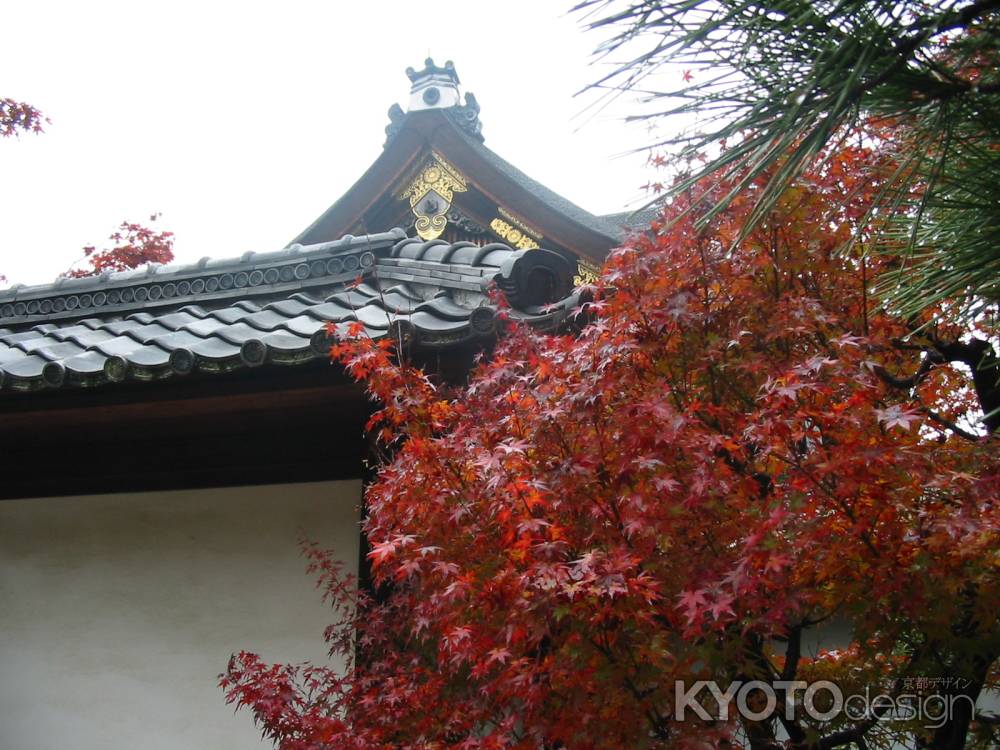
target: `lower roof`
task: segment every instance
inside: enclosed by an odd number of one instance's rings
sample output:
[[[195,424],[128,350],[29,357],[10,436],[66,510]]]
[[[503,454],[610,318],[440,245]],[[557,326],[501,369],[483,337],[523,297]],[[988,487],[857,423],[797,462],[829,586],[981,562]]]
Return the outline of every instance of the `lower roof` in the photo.
[[[297,245],[275,253],[247,254],[238,259],[156,267],[0,292],[0,391],[23,391],[105,385],[129,380],[150,381],[182,376],[192,372],[227,372],[269,363],[294,365],[329,356],[329,325],[342,334],[356,320],[373,339],[395,335],[415,347],[446,348],[494,336],[499,302],[491,289],[503,290],[511,318],[544,328],[559,326],[579,303],[572,289],[573,269],[562,255],[542,249],[517,250],[497,242],[483,246],[414,239],[397,230],[308,246]]]

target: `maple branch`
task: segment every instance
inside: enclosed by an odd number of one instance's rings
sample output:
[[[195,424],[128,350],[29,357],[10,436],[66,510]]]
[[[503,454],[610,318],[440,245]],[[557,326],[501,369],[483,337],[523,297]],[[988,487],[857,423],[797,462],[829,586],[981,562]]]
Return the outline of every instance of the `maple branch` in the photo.
[[[943,356],[937,352],[928,351],[925,347],[915,347],[923,352],[924,356],[916,372],[911,376],[902,378],[891,375],[884,366],[878,365],[872,369],[883,382],[900,389],[910,390],[918,385],[932,369],[935,365],[942,364],[946,362]]]
[[[823,738],[816,744],[804,746],[810,748],[816,748],[816,750],[833,750],[844,745],[852,744],[859,744],[865,741],[865,735],[877,724],[881,717],[881,713],[885,713],[889,709],[885,709],[876,716],[861,723],[850,729],[836,732]]]
[[[801,472],[815,487],[829,498],[844,514],[853,524],[857,525],[857,518],[845,500],[823,484],[822,480],[814,476],[812,472],[799,461],[774,453],[774,457],[782,461]],[[858,535],[861,541],[876,558],[882,556],[867,531],[861,530]]]
[[[643,706],[649,696],[655,692],[654,687],[643,690],[638,687],[630,676],[626,675],[621,679],[624,687],[642,707],[652,732],[661,740],[668,740],[670,735],[666,719],[655,706]],[[610,645],[600,643],[597,638],[591,636],[586,640],[611,664],[617,666],[618,662]]]
[[[801,658],[801,643],[803,628],[801,624],[792,628],[787,641],[785,659],[781,675],[782,681],[789,681],[793,679],[797,672],[798,665]]]
[[[944,343],[936,339],[932,350],[920,345],[908,345],[902,342],[892,342],[896,348],[921,351],[924,355],[916,372],[908,377],[892,376],[884,366],[879,365],[873,368],[876,375],[884,382],[893,387],[910,391],[920,384],[927,375],[935,366],[954,361],[962,362],[972,368],[974,383],[978,366],[993,351],[988,343],[980,339],[974,339],[979,345],[956,342]],[[920,402],[921,411],[934,422],[968,441],[979,442],[983,437],[966,430]],[[991,384],[982,384],[987,391],[996,391],[1000,384],[995,382]],[[977,391],[983,409],[989,416],[989,412],[977,385]],[[994,394],[987,394],[987,398],[998,397]]]
[[[801,635],[803,626],[799,624],[791,629],[788,640],[785,663],[780,674],[781,680],[790,681],[794,677],[801,654]],[[749,642],[751,653],[756,663],[772,680],[777,676],[773,665],[763,652],[761,639],[752,635]],[[796,719],[787,718],[784,710],[777,713],[779,721],[794,744],[801,744],[806,741],[807,735]],[[779,689],[784,698],[785,705],[789,704],[787,687]],[[770,733],[770,746],[779,746],[775,741],[773,730],[768,726]]]
[[[973,656],[973,664],[976,672],[969,684],[956,690],[947,690],[951,697],[966,696],[968,701],[953,700],[951,703],[953,710],[947,721],[935,731],[932,747],[942,750],[962,750],[965,746],[965,740],[971,721],[977,716],[973,708],[986,682],[987,675],[996,656],[993,652]]]
[[[935,348],[947,361],[963,363],[971,369],[974,388],[984,415],[983,421],[991,434],[1000,428],[1000,359],[990,341],[976,337],[967,342],[958,341],[944,342],[934,337],[932,341]]]
[[[937,413],[925,405],[921,404],[921,411],[927,415],[931,420],[961,437],[972,442],[980,442],[984,437],[967,431],[948,419]]]

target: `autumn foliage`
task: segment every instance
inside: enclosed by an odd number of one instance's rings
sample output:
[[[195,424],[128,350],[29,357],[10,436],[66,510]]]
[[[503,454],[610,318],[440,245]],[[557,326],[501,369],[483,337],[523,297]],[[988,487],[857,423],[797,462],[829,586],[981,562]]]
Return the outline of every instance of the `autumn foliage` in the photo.
[[[9,97],[0,97],[0,137],[6,137],[17,136],[20,132],[31,133],[42,133],[44,124],[47,120],[39,110],[31,105],[23,102],[19,102]]]
[[[909,734],[935,747],[961,747],[968,729],[985,744],[989,729],[965,711],[937,729],[906,721],[813,720],[801,711],[774,721],[677,719],[673,713],[675,680],[834,680],[845,688],[897,690],[909,678],[961,678],[937,689],[976,696],[995,680],[1000,600],[1000,472],[995,443],[978,424],[978,391],[945,350],[968,345],[970,332],[893,318],[868,295],[893,258],[844,247],[867,211],[885,168],[867,148],[843,148],[784,194],[772,212],[742,241],[741,230],[763,181],[754,184],[700,230],[694,219],[729,187],[704,181],[673,201],[660,222],[613,253],[573,332],[553,336],[514,326],[462,387],[449,390],[406,361],[391,341],[343,340],[332,352],[383,406],[372,422],[388,457],[365,495],[373,587],[360,590],[329,555],[310,545],[309,561],[341,617],[326,633],[332,650],[352,663],[346,674],[321,666],[268,665],[250,653],[235,654],[221,682],[230,701],[245,707],[282,750],[333,748],[613,748],[730,747],[739,740],[756,748],[870,746]],[[853,640],[819,652],[806,645],[834,623]]]
[[[135,268],[148,263],[166,264],[173,260],[173,232],[155,230],[142,224],[124,221],[108,238],[115,244],[109,248],[99,250],[94,246],[85,246],[83,250],[84,256],[82,260],[84,267],[70,269],[65,276],[77,278],[100,274],[106,271],[121,271]],[[158,220],[160,214],[152,214],[149,219],[151,223]]]
[[[72,267],[63,275],[74,278],[96,275],[106,271],[119,271],[133,269],[148,263],[167,263],[173,260],[173,233],[168,231],[156,231],[149,227],[138,223],[124,221],[108,238],[115,244],[110,248],[99,250],[94,246],[85,246],[83,250],[82,267]],[[33,105],[0,96],[0,137],[17,136],[21,133],[43,133],[43,124],[50,121]],[[150,223],[158,221],[160,214],[152,214],[149,218]],[[7,282],[6,276],[0,274],[0,283]]]

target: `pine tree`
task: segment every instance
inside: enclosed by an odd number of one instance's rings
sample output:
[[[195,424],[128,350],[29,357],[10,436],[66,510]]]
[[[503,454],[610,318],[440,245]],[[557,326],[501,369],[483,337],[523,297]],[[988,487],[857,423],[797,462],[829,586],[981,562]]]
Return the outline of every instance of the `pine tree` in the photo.
[[[903,315],[917,316],[945,300],[938,314],[967,324],[994,313],[1000,298],[1000,5],[994,0],[893,1],[881,0],[686,0],[679,2],[585,0],[576,7],[591,28],[610,35],[597,54],[613,63],[611,72],[594,85],[614,91],[642,91],[657,107],[642,118],[698,117],[699,127],[655,145],[709,158],[675,189],[680,193],[707,175],[732,178],[730,190],[701,221],[702,225],[764,173],[774,174],[750,219],[750,227],[765,217],[784,190],[823,155],[826,146],[858,138],[881,144],[896,168],[861,232],[877,232],[882,250],[905,251],[896,273],[886,276],[876,291]],[[675,65],[684,72],[677,90],[658,90],[654,74]]]

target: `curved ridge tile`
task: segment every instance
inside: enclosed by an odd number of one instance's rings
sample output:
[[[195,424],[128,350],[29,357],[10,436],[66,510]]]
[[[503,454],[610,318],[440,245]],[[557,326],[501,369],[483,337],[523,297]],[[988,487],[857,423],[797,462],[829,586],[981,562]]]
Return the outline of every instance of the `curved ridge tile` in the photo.
[[[445,296],[439,296],[423,302],[415,308],[415,312],[428,312],[444,319],[457,320],[467,320],[471,312],[470,308],[464,307],[456,303],[452,298]]]
[[[408,283],[398,283],[389,287],[384,290],[384,294],[396,293],[410,300],[417,302],[422,302],[425,298],[417,293]]]
[[[312,317],[308,315],[300,315],[286,321],[284,328],[295,334],[310,337],[317,331],[324,327],[328,320],[334,320],[334,317],[326,320]]]
[[[352,310],[363,306],[369,303],[378,294],[372,294],[364,293],[357,289],[353,289],[345,291],[333,293],[325,300],[328,302],[334,302],[345,308]]]
[[[182,329],[202,337],[208,337],[218,330],[231,324],[210,316],[187,325]]]
[[[301,292],[293,295],[288,299],[295,301],[300,302],[308,306],[321,304],[324,300],[322,297],[316,297],[307,293]]]
[[[508,260],[526,252],[522,250],[515,251],[505,245],[499,248],[495,248],[484,254],[480,257],[475,265],[499,268]]]
[[[146,344],[158,337],[172,332],[168,329],[153,323],[154,324],[144,325],[124,331],[124,335],[128,336],[141,343]]]
[[[103,327],[103,329],[117,336],[127,331],[143,325],[137,321],[127,320],[115,320],[117,321],[106,322]]]
[[[197,318],[203,318],[209,314],[207,310],[198,305],[186,305],[180,308],[179,307],[179,312],[185,312]]]
[[[101,342],[109,340],[115,337],[111,332],[99,330],[92,330],[75,334],[64,338],[64,341],[74,342],[85,348],[88,348]]]
[[[0,342],[10,345],[23,341],[30,340],[34,338],[39,338],[39,334],[37,332],[29,330],[0,336]]]
[[[305,314],[317,319],[325,321],[336,321],[351,320],[355,319],[355,308],[348,307],[334,302],[326,302],[309,307],[305,310]]]
[[[109,357],[118,356],[128,359],[132,353],[134,353],[145,345],[127,336],[118,336],[111,339],[96,344],[92,347],[94,351],[97,351]]]
[[[234,306],[214,310],[210,311],[209,316],[203,320],[211,318],[222,321],[226,324],[232,324],[241,320],[256,311],[250,311]]]
[[[240,347],[218,339],[213,338],[211,339],[205,339],[190,348],[198,357],[210,360],[227,360],[239,356],[240,351]]]
[[[429,250],[437,247],[448,246],[447,241],[440,239],[426,241],[419,238],[408,238],[396,243],[393,247],[391,253],[391,257],[397,257],[418,260],[424,257],[425,253]]]
[[[298,316],[310,304],[319,304],[323,300],[317,300],[306,303],[298,299],[292,298],[288,299],[274,301],[264,305],[264,309],[268,311],[274,311],[288,318]],[[295,295],[297,297],[306,295]]]
[[[172,352],[177,349],[187,349],[203,341],[204,339],[187,331],[175,331],[162,336],[156,337],[149,342],[169,352]]]
[[[310,349],[310,339],[285,331],[272,331],[261,336],[260,339],[269,349],[275,349],[289,352],[293,352]]]
[[[440,240],[436,240],[431,242],[425,243],[421,255],[420,260],[431,262],[443,262],[442,259],[447,257],[453,250],[453,244]]]
[[[478,247],[475,243],[464,241],[460,241],[452,244],[439,260],[440,263],[451,263],[455,253],[463,248],[474,247]]]
[[[420,300],[405,296],[396,291],[388,290],[381,297],[376,298],[378,303],[386,309],[398,314],[408,314],[415,310],[420,303]]]
[[[158,323],[172,330],[177,330],[201,319],[189,313],[182,311],[177,311],[156,317]]]
[[[272,331],[286,322],[288,318],[277,311],[265,309],[244,318],[242,322],[260,331]]]
[[[241,345],[250,340],[257,339],[261,337],[261,331],[248,325],[248,324],[242,321],[232,325],[223,327],[214,332],[213,338],[218,338],[231,344]]]
[[[362,322],[367,328],[387,329],[397,317],[382,307],[377,301],[356,310],[355,313],[358,321]]]
[[[71,342],[64,342],[60,343],[47,340],[46,345],[39,346],[33,349],[30,353],[40,356],[49,361],[56,361],[76,356],[86,352],[85,348]]]
[[[425,311],[421,311],[409,316],[409,320],[413,326],[419,330],[438,333],[439,332],[453,332],[462,330],[468,328],[468,319],[464,320],[450,320],[442,318]]]
[[[49,337],[61,341],[66,340],[73,336],[90,332],[90,329],[77,325],[72,325],[67,327],[61,328],[50,332],[46,334]]]
[[[491,243],[481,246],[472,245],[463,247],[456,250],[449,259],[449,263],[473,266],[480,266],[483,258],[495,251],[504,251],[510,253],[515,252],[508,246],[501,243]]]
[[[167,366],[169,362],[169,353],[157,346],[151,345],[144,345],[129,354],[128,358],[128,362],[132,365],[142,368],[158,368]]]
[[[27,355],[14,361],[8,362],[3,365],[4,372],[15,377],[22,378],[40,378],[42,369],[48,361],[38,355]]]
[[[90,351],[62,360],[61,363],[66,370],[77,374],[86,375],[103,374],[105,364],[108,358],[99,352],[93,351]]]
[[[8,348],[0,352],[0,369],[2,369],[5,363],[19,360],[25,358],[27,355],[21,350],[12,348]]]

